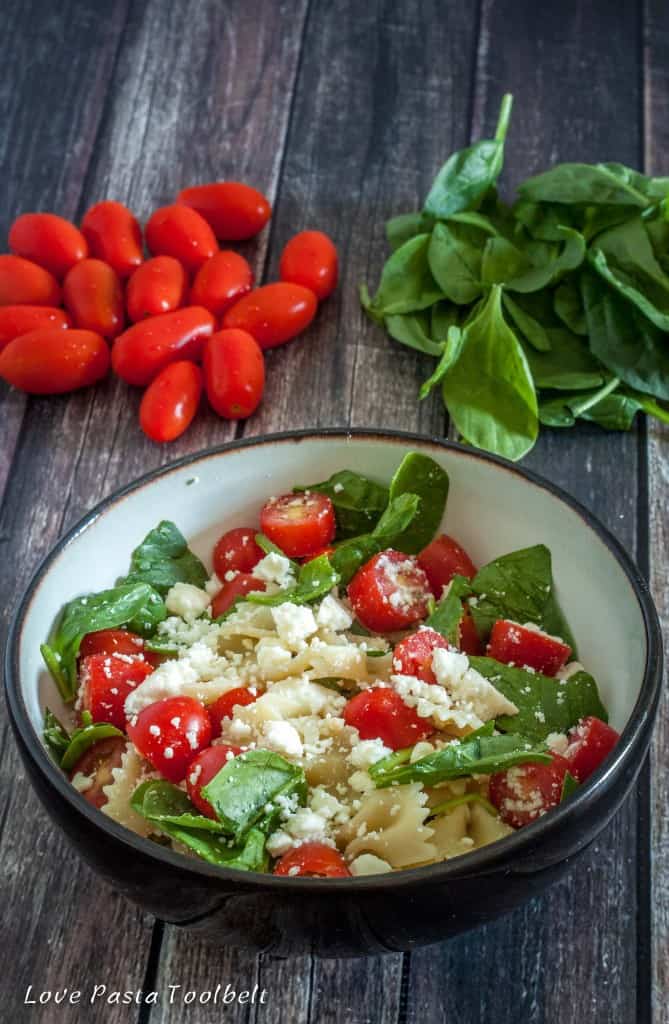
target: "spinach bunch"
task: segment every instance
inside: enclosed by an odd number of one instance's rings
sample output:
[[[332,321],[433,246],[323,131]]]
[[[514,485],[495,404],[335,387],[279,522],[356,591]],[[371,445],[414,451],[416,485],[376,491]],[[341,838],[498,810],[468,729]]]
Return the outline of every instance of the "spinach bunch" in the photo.
[[[517,461],[534,446],[541,425],[567,428],[582,419],[609,429],[629,429],[640,410],[669,423],[669,178],[652,178],[617,163],[563,163],[522,183],[512,207],[500,200],[495,186],[502,167],[512,97],[503,98],[495,136],[453,154],[438,173],[420,212],[396,216],[386,224],[391,251],[374,296],[361,287],[362,307],[398,342],[438,359],[435,370],[419,391],[422,399],[438,385],[449,415],[462,437],[472,445]]]

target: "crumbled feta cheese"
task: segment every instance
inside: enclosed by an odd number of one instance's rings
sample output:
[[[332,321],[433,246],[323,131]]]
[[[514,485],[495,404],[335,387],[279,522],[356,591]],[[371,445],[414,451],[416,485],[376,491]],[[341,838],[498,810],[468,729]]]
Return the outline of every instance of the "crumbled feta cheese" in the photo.
[[[218,594],[222,587],[222,582],[215,572],[205,584],[205,590],[212,598]]]
[[[275,552],[270,552],[256,564],[252,571],[254,577],[267,583],[275,583],[284,590],[294,583],[295,579],[289,558]]]
[[[560,668],[556,673],[556,678],[563,680],[563,681],[568,679],[572,676],[579,672],[584,672],[585,670],[583,665],[577,661],[573,661]]]
[[[263,637],[258,642],[255,648],[255,654],[259,670],[262,676],[267,679],[278,678],[288,674],[293,657],[292,652],[285,647],[279,640],[272,637]]]
[[[369,793],[375,789],[374,782],[366,771],[359,770],[352,773],[349,779],[349,783],[352,789],[357,792],[363,794]]]
[[[269,749],[290,757],[300,757],[303,752],[303,745],[297,729],[287,721],[270,721],[265,723],[263,731],[265,743]]]
[[[465,654],[447,649],[438,648],[433,652],[432,665],[439,684],[452,695],[454,706],[473,712],[482,722],[501,715],[513,715],[518,713],[518,708],[494,687],[491,682],[471,667]]]
[[[332,595],[327,595],[322,601],[316,614],[316,620],[319,627],[337,632],[341,632],[349,629],[353,622],[353,617],[346,607]]]
[[[392,753],[392,750],[384,745],[381,739],[377,738],[376,739],[359,741],[351,750],[348,756],[349,763],[358,768],[367,768],[378,761]]]
[[[435,748],[431,743],[424,741],[419,741],[412,749],[410,757],[410,763],[414,763],[422,758],[427,756],[430,754],[435,752]]]
[[[373,854],[363,853],[354,859],[349,866],[352,876],[362,876],[387,873],[393,870],[389,863]]]
[[[87,776],[80,772],[77,772],[71,780],[74,787],[79,793],[84,793],[92,787],[94,783],[93,777]]]
[[[309,808],[301,807],[285,821],[285,829],[294,839],[308,840],[315,839],[323,841],[329,838],[329,832],[326,820],[321,815],[317,814]]]
[[[563,755],[567,749],[569,742],[566,735],[559,733],[550,733],[546,738],[546,745],[554,752]]]
[[[269,836],[266,844],[266,848],[269,854],[273,857],[280,857],[293,848],[294,844],[293,837],[281,829],[276,831]]]
[[[315,633],[317,629],[316,621],[310,606],[297,605],[291,602],[286,602],[270,609],[275,624],[277,632],[281,640],[291,649],[298,650],[305,644],[306,639]]]
[[[199,617],[211,603],[211,596],[205,591],[189,583],[179,582],[171,587],[165,599],[165,604],[168,611],[183,618],[187,621],[192,621]]]

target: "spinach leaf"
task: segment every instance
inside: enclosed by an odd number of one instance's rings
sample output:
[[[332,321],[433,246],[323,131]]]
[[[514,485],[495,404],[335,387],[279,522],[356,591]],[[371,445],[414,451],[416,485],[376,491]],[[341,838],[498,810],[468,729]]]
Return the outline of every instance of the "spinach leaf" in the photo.
[[[449,477],[445,470],[432,458],[417,452],[410,452],[402,460],[391,481],[389,494],[390,502],[395,502],[401,497],[407,495],[417,495],[420,500],[417,511],[405,529],[394,534],[393,545],[403,552],[413,554],[420,552],[434,537],[444,516],[449,488]]]
[[[178,825],[183,828],[214,832],[220,834],[225,832],[225,826],[217,820],[202,815],[183,790],[169,782],[161,780],[150,780],[140,785],[134,792],[131,799],[131,805],[133,809],[147,819],[162,826],[163,823]]]
[[[200,560],[189,548],[186,541],[174,523],[163,520],[157,527],[149,532],[142,542],[132,553],[130,570],[127,576],[119,581],[119,585],[126,584],[147,583],[164,596],[176,582],[186,582],[202,588],[208,579],[208,573]]]
[[[430,334],[441,347],[448,337],[449,329],[454,326],[459,326],[462,310],[456,305],[443,299],[431,307],[430,314]],[[441,352],[434,352],[435,355],[439,356]]]
[[[387,507],[372,532],[345,541],[338,545],[331,557],[331,564],[339,575],[341,584],[346,585],[360,566],[375,554],[388,547],[397,547],[399,539],[417,515],[420,507],[420,499],[418,495],[405,493],[391,499]]]
[[[430,234],[424,233],[412,238],[396,249],[384,265],[378,289],[372,300],[364,290],[361,295],[362,304],[371,317],[378,319],[391,315],[411,312],[429,307],[443,296],[432,276],[427,257]]]
[[[384,317],[384,322],[388,333],[396,340],[410,348],[428,355],[439,356],[443,345],[440,342],[433,340],[428,332],[428,318],[426,313],[417,313],[415,314],[397,314]]]
[[[655,191],[655,186],[650,184],[652,180],[618,163],[601,163],[592,165],[579,163],[562,163],[548,171],[525,180],[518,188],[520,196],[524,199],[536,202],[575,204],[603,204],[645,208],[655,196],[648,194]]]
[[[83,711],[82,716],[82,725],[73,731],[69,738],[69,742],[60,759],[60,767],[67,773],[71,772],[87,749],[101,740],[117,736],[122,738],[123,734],[119,729],[108,723],[93,723],[92,717],[88,711]]]
[[[340,582],[340,578],[327,555],[322,555],[300,566],[295,585],[272,594],[268,594],[264,592],[251,592],[246,595],[245,600],[251,603],[269,606],[276,606],[288,602],[299,605],[313,602],[325,596]]]
[[[500,284],[516,278],[531,269],[531,264],[526,254],[505,238],[499,237],[493,237],[488,239],[483,250],[481,270],[481,278],[484,285]]]
[[[586,245],[582,234],[570,228],[560,228],[566,243],[558,255],[553,255],[550,250],[543,251],[540,258],[535,261],[535,265],[513,277],[505,280],[505,287],[509,290],[522,293],[534,292],[547,287],[558,281],[564,274],[581,266],[586,254]]]
[[[428,249],[428,262],[433,276],[446,298],[455,303],[465,305],[470,303],[480,296],[483,290],[482,277],[482,257],[480,233],[466,226],[462,226],[452,223],[447,224],[438,222],[432,232]]]
[[[567,770],[563,779],[563,783],[561,792],[560,803],[564,802],[567,799],[578,789],[580,784],[576,778]]]
[[[44,743],[51,755],[58,765],[60,765],[62,758],[70,743],[70,736],[68,732],[51,710],[47,707],[44,714],[43,733]]]
[[[456,326],[451,326],[448,331],[447,339],[439,360],[433,372],[421,386],[418,399],[423,400],[430,394],[433,388],[440,384],[448,371],[456,362],[460,355],[464,338],[462,330]]]
[[[592,412],[616,390],[620,383],[619,379],[614,377],[595,390],[566,393],[554,398],[546,399],[542,398],[539,410],[539,415],[541,423],[547,426],[564,427],[571,427],[578,418],[592,418]]]
[[[397,215],[386,222],[386,236],[390,247],[393,251],[399,248],[405,243],[419,234],[429,232],[432,227],[432,219],[421,212],[416,212]]]
[[[663,407],[651,397],[632,390],[628,388],[620,388],[597,402],[579,415],[581,418],[596,423],[606,429],[627,430],[631,428],[636,413],[643,412],[656,418],[662,422],[669,423],[669,409]]]
[[[589,262],[596,272],[623,297],[639,309],[656,327],[665,332],[669,331],[669,277],[663,270],[656,258],[643,222],[637,217],[599,236],[593,249],[589,254]]]
[[[547,331],[541,323],[535,319],[505,292],[503,296],[503,305],[516,327],[533,348],[541,352],[548,352],[551,348],[551,342]]]
[[[513,205],[513,214],[518,224],[523,225],[530,236],[543,241],[561,241],[564,237],[562,232],[565,227],[570,227],[578,230],[582,227],[583,221],[582,210],[563,203],[537,202],[521,198]]]
[[[607,379],[606,371],[593,355],[584,340],[564,328],[550,328],[546,330],[550,341],[550,351],[538,352],[527,347],[525,352],[536,388],[551,388],[561,390],[576,390],[600,387]]]
[[[566,327],[576,335],[588,336],[588,329],[584,304],[577,276],[574,275],[563,280],[554,293],[554,308],[557,315]]]
[[[440,634],[454,647],[459,647],[460,641],[460,626],[465,610],[463,603],[463,599],[472,593],[470,581],[457,573],[449,585],[446,595],[441,598],[425,622],[425,626],[430,627]]]
[[[388,504],[389,494],[388,488],[360,474],[347,470],[341,470],[333,474],[328,480],[319,483],[293,488],[297,492],[308,490],[324,494],[330,498],[334,506],[337,524],[337,539],[346,538],[371,530]]]

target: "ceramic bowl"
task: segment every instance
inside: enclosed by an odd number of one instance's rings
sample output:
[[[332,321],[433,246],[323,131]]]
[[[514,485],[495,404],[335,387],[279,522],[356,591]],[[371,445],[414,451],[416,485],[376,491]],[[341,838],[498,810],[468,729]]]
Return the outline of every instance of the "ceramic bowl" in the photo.
[[[65,832],[82,857],[112,885],[161,919],[208,934],[221,944],[251,948],[283,956],[311,952],[330,956],[403,950],[439,940],[489,920],[539,892],[564,871],[604,827],[630,790],[648,747],[662,679],[662,645],[657,617],[647,586],[621,546],[594,517],[554,485],[521,468],[454,444],[401,433],[333,430],[293,433],[239,442],[191,456],[148,475],[106,499],[64,537],[39,567],[14,617],[7,648],[5,683],[15,737],[33,784],[49,815]],[[172,518],[208,565],[215,539],[224,529],[254,521],[266,497],[347,467],[387,481],[404,454],[412,449],[428,453],[448,471],[452,483],[443,529],[457,537],[478,564],[515,548],[541,542],[550,546],[560,601],[573,628],[581,659],[598,681],[612,723],[623,735],[612,756],[568,802],[501,842],[439,865],[347,880],[284,878],[225,870],[180,855],[132,834],[90,806],[52,763],[40,739],[43,705],[58,705],[54,687],[41,662],[39,648],[64,603],[78,595],[110,586],[126,569],[132,548],[162,518]]]

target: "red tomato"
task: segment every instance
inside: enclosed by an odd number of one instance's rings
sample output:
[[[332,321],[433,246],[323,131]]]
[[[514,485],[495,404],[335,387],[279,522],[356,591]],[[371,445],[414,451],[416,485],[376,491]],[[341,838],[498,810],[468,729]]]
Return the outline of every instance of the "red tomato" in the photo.
[[[420,718],[414,709],[409,707],[395,691],[387,687],[376,687],[364,691],[349,700],[344,709],[343,716],[346,724],[356,728],[363,740],[380,738],[387,747],[395,750],[411,746],[424,739],[435,730],[429,719]]]
[[[154,671],[154,666],[140,655],[131,655],[120,653],[99,653],[82,658],[80,672],[80,684],[82,691],[82,706],[92,714],[94,722],[108,722],[125,732],[126,720],[124,705],[129,694]]]
[[[253,569],[264,556],[264,552],[255,541],[255,536],[258,531],[248,527],[240,527],[229,530],[220,537],[214,548],[213,555],[213,566],[215,572],[222,581],[227,571],[234,571],[248,573]]]
[[[426,575],[414,557],[388,548],[373,557],[359,569],[348,586],[348,596],[359,621],[370,630],[377,632],[388,632],[407,628],[426,616],[430,591]]]
[[[313,291],[319,301],[329,296],[336,287],[338,275],[338,257],[336,248],[330,237],[319,231],[303,231],[291,238],[284,248],[281,256],[279,274],[281,280],[301,285]]]
[[[484,646],[476,628],[473,618],[469,610],[465,609],[463,616],[460,623],[459,634],[459,648],[463,653],[474,656],[481,655],[484,650]]]
[[[104,792],[104,788],[113,782],[113,769],[121,767],[122,757],[126,747],[126,737],[110,737],[98,741],[87,748],[70,773],[71,780],[79,773],[93,780],[92,785],[81,794],[87,802],[100,809],[107,803],[108,798]]]
[[[251,335],[242,330],[227,329],[214,333],[208,340],[204,350],[203,364],[206,392],[210,404],[219,415],[228,419],[240,419],[248,417],[255,411],[263,395],[265,376],[264,358],[261,349]]]
[[[136,269],[128,281],[126,291],[126,300],[128,315],[133,322],[138,322],[152,316],[172,312],[182,306],[185,300],[188,284],[188,277],[181,263],[170,256],[158,256],[148,260]]]
[[[242,748],[230,745],[218,745],[208,747],[199,753],[188,767],[186,778],[187,790],[189,798],[202,814],[215,820],[217,817],[213,807],[201,794],[201,789],[209,783],[230,760],[242,753]]]
[[[183,190],[178,195],[177,202],[195,210],[208,222],[218,239],[222,241],[240,241],[253,237],[264,227],[271,214],[271,206],[263,194],[251,186],[238,182],[219,182],[190,187]]]
[[[0,254],[0,306],[28,304],[43,306],[57,306],[61,300],[60,286],[51,273],[35,263],[17,256],[6,254]]]
[[[178,259],[189,273],[194,274],[218,249],[215,235],[206,220],[193,209],[182,205],[173,204],[159,208],[153,213],[145,227],[145,233],[148,250],[154,255],[167,255]]]
[[[559,640],[537,629],[524,626],[509,620],[499,620],[493,625],[488,646],[488,655],[498,661],[532,668],[545,675],[552,676],[565,664],[571,653],[571,648]]]
[[[43,267],[60,280],[72,266],[88,256],[88,246],[85,238],[76,226],[66,219],[51,213],[28,213],[19,216],[10,227],[9,236],[9,247],[12,253],[34,262]]]
[[[121,282],[113,269],[103,261],[96,259],[84,259],[78,263],[66,274],[63,284],[63,300],[77,327],[93,331],[110,339],[115,337],[123,329],[124,319],[124,303]]]
[[[189,301],[194,304],[203,306],[219,317],[232,305],[253,287],[254,275],[247,261],[238,253],[228,250],[223,250],[215,253],[197,272],[192,287]]]
[[[122,629],[104,629],[86,634],[80,643],[79,654],[80,659],[99,654],[110,655],[115,653],[135,656],[144,653],[144,640],[136,634]]]
[[[208,707],[213,729],[214,735],[219,737],[222,727],[222,721],[233,716],[234,706],[247,706],[257,700],[259,694],[245,687],[237,687],[226,692]]]
[[[564,776],[570,769],[568,760],[555,753],[551,762],[546,764],[522,764],[492,775],[489,784],[489,799],[497,809],[502,820],[514,828],[519,828],[529,823],[560,803]]]
[[[590,716],[583,719],[569,733],[570,744],[565,754],[571,774],[581,782],[585,781],[599,766],[615,746],[620,737],[618,733],[609,725],[596,717]]]
[[[331,499],[325,495],[315,492],[310,493],[290,494],[270,499],[262,508],[260,516],[261,529],[264,534],[287,555],[292,558],[304,558],[330,543],[335,536],[336,526],[334,509]]]
[[[279,282],[265,285],[252,291],[237,302],[224,314],[222,324],[223,328],[237,328],[247,331],[254,337],[262,349],[273,348],[290,340],[308,327],[317,312],[317,300],[313,292],[303,286],[286,282]]]
[[[308,562],[324,555],[329,557],[336,551],[335,547],[331,545],[327,545],[304,557],[303,562]]]
[[[169,781],[179,783],[184,779],[189,765],[200,751],[209,746],[212,732],[211,722],[205,706],[193,698],[181,696],[165,698],[144,708],[138,715],[127,722],[127,734],[142,756]]]
[[[53,327],[37,329],[16,338],[7,345],[0,354],[0,377],[18,389],[33,394],[56,394],[66,392],[91,385],[106,375],[109,368],[110,359],[108,346],[99,334],[84,330],[65,330]]]
[[[72,326],[72,322],[67,313],[55,307],[35,305],[9,305],[0,307],[0,352],[11,341],[15,338],[38,328],[47,327],[65,329]]]
[[[199,360],[206,339],[213,333],[214,319],[205,308],[192,306],[147,319],[128,328],[116,339],[112,351],[112,368],[127,383],[137,386],[147,386],[165,366],[178,360]]]
[[[453,578],[457,573],[471,580],[476,573],[476,568],[464,549],[452,538],[442,533],[432,541],[418,556],[418,563],[424,571],[428,579],[430,586],[435,597],[441,598],[443,589]]]
[[[93,205],[85,214],[81,224],[81,230],[88,244],[91,255],[105,261],[123,279],[129,276],[143,261],[142,237],[140,225],[129,209],[120,202],[106,200]]]
[[[183,360],[169,364],[155,377],[145,392],[140,405],[139,417],[141,429],[149,438],[159,443],[173,441],[188,429],[198,409],[202,388],[202,374],[200,368],[192,362]]]
[[[266,589],[265,582],[247,573],[239,573],[230,581],[224,582],[222,588],[214,597],[211,606],[211,616],[213,620],[226,613],[238,598],[243,597],[252,592],[260,592]]]
[[[274,869],[274,875],[294,877],[314,877],[327,878],[352,877],[342,856],[336,849],[322,842],[311,841],[304,843],[288,852],[279,860]]]
[[[437,680],[432,668],[432,656],[436,648],[448,649],[448,643],[444,637],[431,628],[424,628],[406,637],[396,645],[393,654],[393,671],[400,674],[412,676],[430,684],[436,684]]]

